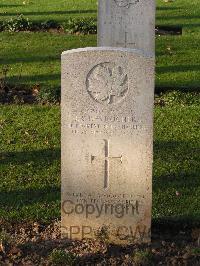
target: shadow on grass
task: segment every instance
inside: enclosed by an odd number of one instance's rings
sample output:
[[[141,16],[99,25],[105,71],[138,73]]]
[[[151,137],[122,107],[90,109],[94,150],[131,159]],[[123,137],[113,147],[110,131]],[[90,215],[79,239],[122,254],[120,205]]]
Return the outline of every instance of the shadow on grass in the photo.
[[[1,63],[2,65],[6,65],[20,63],[27,63],[31,62],[29,63],[38,62],[44,62],[57,61],[55,60],[59,61],[60,59],[60,55],[58,56],[29,56],[29,57],[9,58],[9,54],[7,57],[4,53],[4,58],[1,59]]]
[[[59,15],[76,14],[84,14],[95,13],[98,11],[96,10],[69,10],[67,11],[47,11],[31,12],[17,12],[19,13],[13,12],[7,12],[0,15],[3,16],[18,16],[19,14],[23,14],[25,16],[33,16],[50,15]]]
[[[23,183],[22,185],[18,184],[18,188],[12,187],[12,178],[6,181],[6,188],[2,185],[0,189],[0,212],[4,219],[12,219],[9,217],[14,217],[13,220],[36,219],[36,215],[39,220],[51,220],[51,218],[57,218],[57,212],[59,216],[59,208],[54,208],[60,204],[60,185],[58,185],[57,177],[46,180],[43,175],[46,170],[48,173],[48,167],[51,167],[54,161],[60,161],[60,149],[47,149],[45,150],[40,150],[20,152],[16,152],[0,153],[0,163],[3,167],[2,176],[6,171],[7,165],[20,165],[25,169],[21,168],[22,177],[19,177],[19,182]],[[59,164],[55,170],[55,175],[59,175]],[[33,165],[27,173],[28,162]],[[35,173],[37,177],[38,181],[34,180]],[[41,174],[39,173],[41,168]],[[47,179],[49,178],[47,173]]]
[[[49,81],[51,81],[60,80],[61,76],[61,74],[55,74],[51,73],[53,74],[47,74],[35,75],[17,76],[8,77],[7,79],[8,83],[10,83],[12,84],[16,82],[19,84],[26,84],[28,82],[32,83],[36,82],[41,83],[39,82],[43,83]],[[23,75],[23,70],[22,73]]]
[[[182,9],[182,7],[178,7],[168,6],[162,6],[155,8],[159,11],[163,11],[172,10],[178,10]]]
[[[171,19],[175,20],[186,20],[186,25],[188,21],[187,20],[197,19],[198,20],[200,19],[199,15],[189,15],[185,14],[187,15],[180,15],[182,16],[177,15],[171,16],[164,16],[166,17],[161,16],[157,16],[157,19],[164,20],[173,20]],[[178,21],[177,22],[177,24],[179,24]]]
[[[34,188],[20,189],[9,191],[0,190],[0,208],[7,209],[8,211],[15,208],[18,210],[25,206],[29,206],[35,203],[39,203],[42,204],[47,203],[48,205],[52,202],[54,202],[60,200],[60,188],[54,185],[50,186],[45,186],[42,188]]]
[[[27,151],[21,152],[6,152],[0,153],[0,159],[1,157],[0,164],[10,164],[8,163],[17,164],[23,164],[27,162],[33,161],[34,163],[39,165],[42,163],[47,162],[45,161],[51,162],[55,160],[60,160],[60,153],[61,155],[60,149],[46,149],[42,150]]]
[[[6,4],[0,4],[0,8],[6,8],[19,7],[24,5],[16,4],[8,4],[10,5]],[[1,15],[2,15],[2,14],[1,13]]]
[[[181,72],[196,71],[200,71],[200,65],[174,65],[172,66],[157,66],[156,69],[157,74],[160,74],[169,72],[174,73]]]
[[[170,23],[171,24],[175,26],[183,27],[199,27],[200,25],[200,17],[199,15],[195,16],[190,16],[186,15],[180,16],[173,15],[175,16],[161,16],[159,15],[155,18],[160,21],[169,23],[168,21],[172,21]],[[191,23],[190,21],[192,20],[196,20],[194,24],[194,22]]]
[[[200,143],[187,143],[175,141],[159,141],[161,142],[156,141],[154,144],[154,161],[155,165],[160,165],[165,170],[165,174],[158,176],[154,176],[153,182],[154,186],[154,191],[161,189],[165,189],[172,188],[175,186],[179,189],[186,187],[186,186],[192,188],[200,187],[200,181],[199,177],[200,171],[200,163],[199,159],[200,147]]]
[[[195,92],[199,93],[200,91],[200,78],[195,78],[195,80],[190,80],[183,82],[180,80],[177,81],[177,76],[175,82],[172,82],[172,84],[175,83],[175,85],[170,85],[171,81],[170,83],[163,84],[158,86],[156,84],[155,92],[159,94],[160,92],[164,93],[168,91],[173,91],[171,90],[179,91],[185,93],[191,92]],[[160,74],[175,73],[187,73],[189,76],[191,71],[195,73],[195,76],[200,70],[200,65],[171,65],[169,66],[157,66],[156,69],[156,75],[159,76]]]
[[[177,233],[182,229],[186,227],[193,227],[200,224],[199,200],[200,180],[199,176],[200,172],[200,163],[199,159],[200,145],[196,136],[196,142],[193,138],[193,142],[175,141],[155,141],[154,146],[154,165],[153,188],[153,212],[154,216],[153,223],[153,231],[157,228],[159,232],[167,230]],[[179,195],[176,194],[178,191]],[[198,126],[194,124],[194,126]]]
[[[156,94],[165,93],[169,92],[174,91],[182,93],[200,93],[200,85],[199,87],[196,85],[180,86],[182,85],[176,86],[178,85],[170,86],[166,85],[162,85],[160,86],[156,86],[155,88],[155,92]]]

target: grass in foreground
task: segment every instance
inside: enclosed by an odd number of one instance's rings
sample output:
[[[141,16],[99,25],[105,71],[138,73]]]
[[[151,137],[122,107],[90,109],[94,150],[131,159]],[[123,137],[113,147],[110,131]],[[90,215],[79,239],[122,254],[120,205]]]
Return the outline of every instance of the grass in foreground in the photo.
[[[60,218],[60,111],[59,107],[53,106],[12,106],[0,106],[0,181],[0,217],[3,219],[16,221],[35,220],[48,222],[55,218]],[[200,195],[200,184],[199,175],[200,171],[199,156],[199,152],[200,138],[198,125],[200,107],[196,106],[188,106],[182,107],[177,105],[173,107],[155,108],[154,170],[153,193],[153,218],[170,218],[196,220],[200,219],[200,211],[199,207]]]

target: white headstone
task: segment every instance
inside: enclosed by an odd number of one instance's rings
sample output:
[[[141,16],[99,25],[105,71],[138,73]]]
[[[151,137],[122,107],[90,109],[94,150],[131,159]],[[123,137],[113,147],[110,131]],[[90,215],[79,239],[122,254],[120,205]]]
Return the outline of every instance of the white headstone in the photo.
[[[154,94],[154,59],[139,51],[120,48],[87,48],[63,52],[62,57],[62,162],[62,235],[72,239],[95,238],[99,236],[108,237],[110,242],[122,244],[137,242],[146,242],[150,240],[151,217],[152,177],[153,110]]]
[[[98,46],[125,47],[137,49],[142,50],[146,52],[154,54],[155,48],[155,0],[99,0],[98,30]]]

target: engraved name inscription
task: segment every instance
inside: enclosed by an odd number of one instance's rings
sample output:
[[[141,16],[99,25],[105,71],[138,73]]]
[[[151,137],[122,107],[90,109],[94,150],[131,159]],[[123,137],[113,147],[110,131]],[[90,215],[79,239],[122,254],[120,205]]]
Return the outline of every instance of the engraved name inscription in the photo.
[[[69,123],[71,124],[68,124],[68,128],[71,129],[71,133],[76,134],[80,133],[81,134],[93,134],[97,135],[105,134],[109,134],[113,135],[113,134],[117,135],[118,134],[129,134],[133,135],[135,130],[144,130],[147,128],[142,125],[132,124],[121,124],[116,125],[104,124],[86,123],[88,124],[73,123]]]
[[[129,5],[134,5],[138,3],[139,2],[141,1],[139,0],[114,0],[114,2],[115,2],[117,6],[121,7],[125,7],[129,8],[131,6]]]
[[[104,203],[111,204],[114,202],[118,204],[118,203],[126,205],[127,204],[134,204],[136,201],[139,202],[140,206],[144,206],[144,202],[145,196],[143,195],[125,194],[127,193],[120,194],[104,193],[98,193],[92,192],[88,194],[87,192],[77,192],[67,191],[65,195],[65,197],[72,200],[73,198],[76,203],[95,203]]]
[[[113,63],[106,62],[97,65],[93,67],[87,76],[86,83],[87,90],[92,99],[99,103],[104,104],[110,105],[112,104],[121,102],[125,97],[128,91],[128,75],[127,75],[125,70],[120,66],[118,66]]]

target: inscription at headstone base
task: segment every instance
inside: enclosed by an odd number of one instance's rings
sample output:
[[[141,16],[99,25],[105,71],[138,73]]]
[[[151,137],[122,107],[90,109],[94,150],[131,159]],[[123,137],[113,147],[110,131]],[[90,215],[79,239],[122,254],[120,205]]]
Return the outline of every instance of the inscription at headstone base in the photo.
[[[98,15],[98,46],[123,47],[138,49],[147,52],[154,54],[155,48],[155,0],[99,0]]]
[[[62,236],[74,239],[105,237],[112,243],[122,244],[138,242],[148,242],[150,238],[151,219],[152,175],[153,110],[154,88],[154,58],[145,54],[140,51],[120,48],[87,48],[68,51],[62,54],[62,170]],[[121,5],[120,1],[117,1]]]

